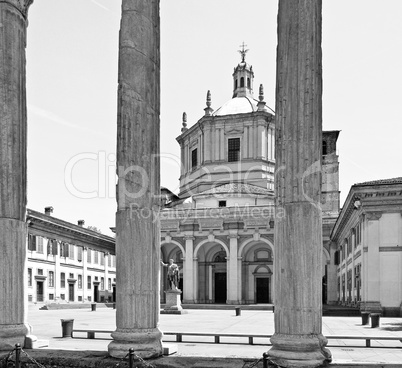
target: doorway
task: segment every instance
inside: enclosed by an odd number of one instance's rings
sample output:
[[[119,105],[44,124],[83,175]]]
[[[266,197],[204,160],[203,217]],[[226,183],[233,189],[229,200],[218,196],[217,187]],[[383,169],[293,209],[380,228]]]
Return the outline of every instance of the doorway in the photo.
[[[214,284],[215,288],[215,303],[226,303],[227,297],[227,274],[222,272],[218,272],[220,273],[215,273],[215,280]]]
[[[74,294],[74,284],[72,283],[71,282],[68,286],[69,292],[68,299],[70,302],[74,302],[75,295]]]
[[[269,303],[269,278],[267,277],[258,277],[260,278],[256,278],[256,303]]]
[[[95,303],[99,302],[98,291],[98,285],[94,285],[94,299],[93,297]]]
[[[37,302],[42,302],[44,301],[44,297],[43,293],[44,293],[43,281],[37,281],[37,294],[36,298]]]

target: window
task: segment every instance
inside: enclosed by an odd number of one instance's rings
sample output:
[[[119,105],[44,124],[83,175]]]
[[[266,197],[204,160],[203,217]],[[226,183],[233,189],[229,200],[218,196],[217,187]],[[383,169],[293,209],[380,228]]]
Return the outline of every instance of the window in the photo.
[[[99,264],[99,255],[98,251],[94,251],[94,262],[95,264]]]
[[[92,285],[91,278],[91,276],[88,276],[87,279],[87,289],[91,289]]]
[[[88,249],[87,252],[87,262],[90,263],[91,263],[91,253],[92,253],[91,249]]]
[[[75,249],[74,245],[70,244],[69,247],[69,258],[73,260],[74,258],[74,247]]]
[[[43,254],[43,237],[39,236],[37,238],[37,252]]]
[[[327,155],[327,143],[328,142],[324,141],[322,143],[322,155]]]
[[[78,275],[78,289],[82,289],[82,275]]]
[[[112,267],[112,255],[108,254],[108,267]]]
[[[239,161],[240,159],[240,138],[231,138],[229,139],[228,140],[228,161],[231,162]]]
[[[49,275],[48,284],[49,287],[54,287],[54,273],[53,271],[49,271]]]
[[[38,269],[37,271],[37,275],[41,275],[42,277],[43,273],[43,269]]]
[[[226,207],[226,200],[222,200],[218,202],[218,206],[221,207]]]
[[[69,244],[64,242],[61,242],[60,245],[60,256],[63,257],[68,257],[69,255]]]
[[[50,255],[57,255],[57,241],[53,239],[49,239],[48,241],[47,248],[47,254]]]
[[[65,273],[61,273],[60,276],[60,284],[61,288],[65,288]]]
[[[54,294],[49,294],[49,300],[54,300]]]
[[[108,290],[111,290],[112,289],[111,284],[111,278],[108,278]]]
[[[63,300],[65,300],[65,294],[60,294],[60,298]]]
[[[105,278],[101,277],[100,289],[103,290],[104,290],[104,285],[105,287],[104,283],[104,279]]]
[[[69,277],[70,279],[74,279],[74,274],[73,273],[69,273]]]
[[[36,251],[36,236],[35,236],[31,234],[29,234],[28,237],[28,250],[32,251]]]
[[[104,259],[104,253],[100,252],[100,264],[103,265],[105,264]]]
[[[32,286],[32,269],[30,268],[28,268],[28,286]]]
[[[247,86],[250,90],[251,86],[251,82],[249,76],[247,79]]]
[[[193,168],[197,167],[198,162],[197,161],[197,148],[196,148],[192,150],[191,155],[191,167]]]
[[[235,80],[234,89],[236,90],[238,87],[238,82],[239,81]]]
[[[241,77],[240,82],[240,87],[244,87],[244,77]]]
[[[82,261],[82,257],[83,249],[82,247],[77,247],[77,260],[81,262]]]

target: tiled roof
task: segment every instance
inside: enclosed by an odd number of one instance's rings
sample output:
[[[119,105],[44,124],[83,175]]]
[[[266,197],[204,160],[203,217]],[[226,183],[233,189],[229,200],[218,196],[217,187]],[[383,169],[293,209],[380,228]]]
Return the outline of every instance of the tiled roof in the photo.
[[[229,184],[224,184],[213,188],[198,194],[201,195],[211,194],[232,193],[236,193],[255,194],[268,195],[272,195],[272,191],[254,185],[239,183],[227,183]]]
[[[396,178],[386,179],[382,179],[378,180],[370,181],[354,184],[353,186],[365,186],[378,185],[397,184],[402,184],[402,177],[398,177]]]

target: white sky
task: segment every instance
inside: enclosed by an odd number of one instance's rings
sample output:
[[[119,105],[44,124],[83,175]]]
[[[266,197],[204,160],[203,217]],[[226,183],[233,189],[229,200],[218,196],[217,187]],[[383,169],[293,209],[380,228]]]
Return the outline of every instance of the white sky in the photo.
[[[36,0],[29,11],[27,58],[28,144],[28,207],[40,211],[51,205],[55,208],[54,216],[74,223],[83,218],[87,224],[98,227],[104,234],[111,235],[109,227],[114,225],[116,205],[113,185],[115,168],[118,40],[121,0]],[[401,87],[402,83],[402,0],[323,0],[323,7],[323,130],[340,130],[339,143],[341,206],[352,184],[358,182],[402,176],[401,169],[402,149]],[[180,134],[182,113],[187,111],[189,127],[203,116],[207,89],[212,91],[212,108],[217,109],[232,97],[232,70],[241,59],[237,51],[244,40],[248,47],[247,61],[254,66],[254,88],[257,96],[259,83],[264,84],[265,100],[270,107],[275,108],[275,73],[277,0],[161,0],[161,119],[162,185],[177,193],[179,172],[179,147],[175,139]]]

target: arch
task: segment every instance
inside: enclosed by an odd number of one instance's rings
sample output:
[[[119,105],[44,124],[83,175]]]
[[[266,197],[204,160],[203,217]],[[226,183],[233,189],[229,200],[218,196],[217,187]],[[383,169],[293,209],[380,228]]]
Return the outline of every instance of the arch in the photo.
[[[238,82],[236,78],[234,85],[234,86],[235,91],[238,87]]]
[[[238,252],[238,257],[242,257],[242,254],[244,249],[249,243],[254,242],[255,242],[254,238],[252,238],[245,240],[240,246]],[[258,241],[261,242],[266,243],[270,248],[271,252],[275,257],[274,252],[274,247],[272,243],[267,239],[261,237]]]
[[[182,245],[178,242],[174,240],[167,241],[165,240],[160,243],[160,245],[161,249],[163,245],[168,244],[174,244],[179,247],[182,252],[183,256],[183,258],[185,258],[186,254],[184,249]]]
[[[249,76],[247,79],[247,88],[251,89],[251,82]]]
[[[201,247],[203,245],[207,243],[216,243],[222,245],[222,246],[225,250],[228,257],[229,255],[229,250],[226,244],[220,240],[219,239],[215,239],[211,241],[209,239],[205,239],[198,244],[194,250],[194,258],[196,258],[198,253],[198,251]]]
[[[244,87],[244,83],[245,85],[244,81],[244,77],[241,77],[240,82],[240,87]]]
[[[272,275],[273,273],[271,269],[268,265],[259,265],[254,269],[253,274],[254,275],[258,274],[263,275]],[[263,269],[267,272],[260,272],[258,271],[262,269]]]

